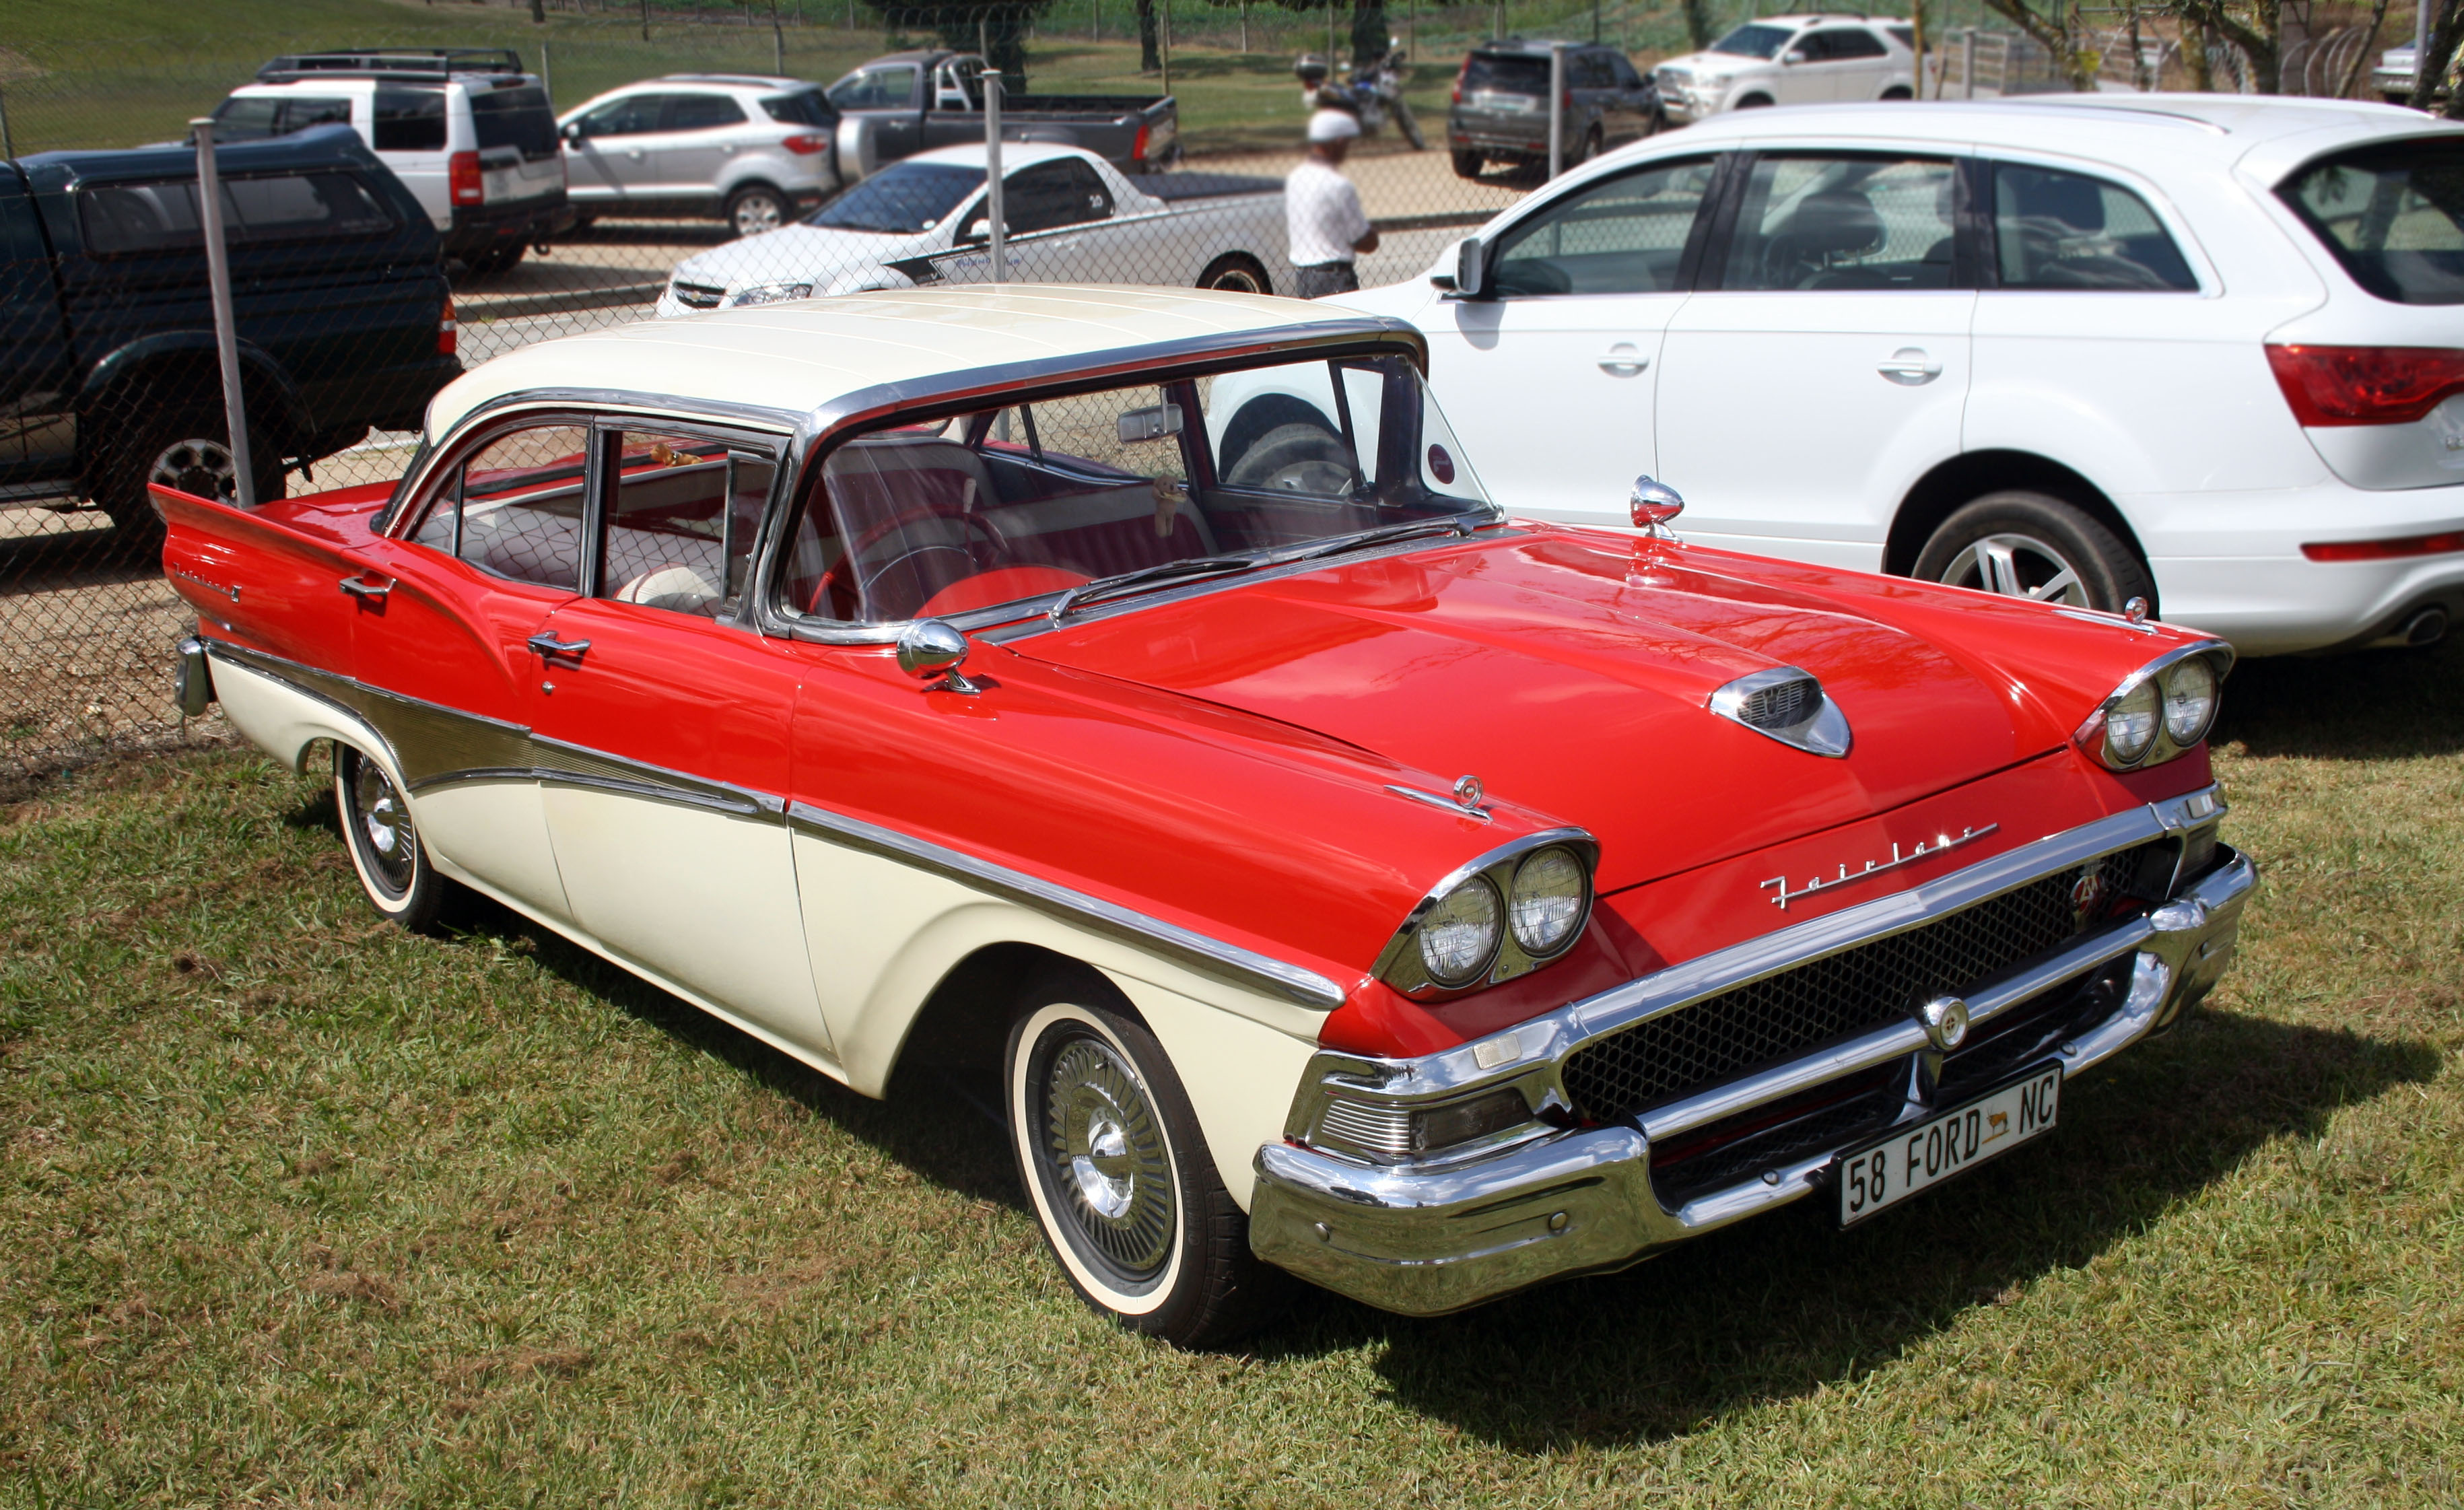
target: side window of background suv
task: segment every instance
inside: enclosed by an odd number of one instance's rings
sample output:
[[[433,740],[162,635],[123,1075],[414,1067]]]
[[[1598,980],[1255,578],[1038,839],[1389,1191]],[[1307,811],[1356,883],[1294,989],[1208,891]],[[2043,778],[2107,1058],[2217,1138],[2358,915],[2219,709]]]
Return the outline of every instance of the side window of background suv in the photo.
[[[2005,289],[2138,291],[2195,291],[2198,283],[2181,253],[2145,201],[2125,188],[2083,174],[2000,163],[1992,167],[1995,258],[1999,286]]]
[[[1502,295],[1665,292],[1675,288],[1687,241],[1715,175],[1715,160],[1707,157],[1654,164],[1589,186],[1555,203],[1505,232],[1491,266],[1494,288]]]

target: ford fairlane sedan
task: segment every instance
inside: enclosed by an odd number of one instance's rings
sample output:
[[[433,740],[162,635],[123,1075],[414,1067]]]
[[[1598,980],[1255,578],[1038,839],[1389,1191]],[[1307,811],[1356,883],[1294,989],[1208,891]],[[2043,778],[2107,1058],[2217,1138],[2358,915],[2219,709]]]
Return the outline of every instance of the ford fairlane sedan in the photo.
[[[1626,531],[1528,521],[1489,492],[1425,388],[1422,337],[1400,322],[1252,295],[1012,285],[815,300],[647,323],[527,347],[445,388],[400,482],[285,500],[251,513],[158,487],[169,578],[200,614],[181,689],[295,767],[327,749],[350,858],[374,908],[415,930],[470,887],[870,1096],[912,1062],[994,1077],[1026,1200],[1068,1282],[1133,1329],[1199,1346],[1258,1323],[1281,1270],[1396,1312],[1442,1313],[1553,1279],[1624,1267],[1687,1238],[1800,1200],[1857,1224],[2058,1129],[2073,1080],[2189,1011],[2226,969],[2255,869],[2224,843],[2205,741],[2233,654],[2223,642],[2147,620],[1686,545],[1670,489],[1638,481]]]

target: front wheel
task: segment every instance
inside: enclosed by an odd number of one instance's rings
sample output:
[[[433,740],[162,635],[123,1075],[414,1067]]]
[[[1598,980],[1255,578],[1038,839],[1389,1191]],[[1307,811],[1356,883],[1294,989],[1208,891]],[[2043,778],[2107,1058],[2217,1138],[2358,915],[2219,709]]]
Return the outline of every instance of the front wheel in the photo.
[[[1223,254],[1211,262],[1201,274],[1197,286],[1200,288],[1269,295],[1272,292],[1269,277],[1261,264],[1253,257],[1238,252]]]
[[[1406,101],[1398,98],[1393,103],[1394,114],[1400,129],[1414,150],[1424,151],[1428,149],[1428,143],[1423,131]]]
[[[336,801],[351,861],[371,905],[385,917],[416,933],[433,930],[441,916],[450,882],[435,872],[415,827],[405,797],[377,760],[351,747],[337,743],[334,753],[333,773]]]
[[[1274,1275],[1248,1249],[1245,1217],[1223,1188],[1177,1075],[1158,1042],[1101,976],[1067,971],[1048,976],[1025,994],[1008,1039],[1005,1061],[1008,1127],[1015,1158],[1043,1236],[1072,1287],[1089,1304],[1132,1330],[1193,1349],[1230,1341],[1267,1318],[1277,1288]]]
[[[1920,555],[1913,576],[2013,597],[2112,612],[2122,611],[2134,597],[2156,602],[2155,584],[2145,565],[2110,529],[2088,513],[2061,499],[2030,491],[2012,490],[1986,494],[1956,510],[1937,528]]]

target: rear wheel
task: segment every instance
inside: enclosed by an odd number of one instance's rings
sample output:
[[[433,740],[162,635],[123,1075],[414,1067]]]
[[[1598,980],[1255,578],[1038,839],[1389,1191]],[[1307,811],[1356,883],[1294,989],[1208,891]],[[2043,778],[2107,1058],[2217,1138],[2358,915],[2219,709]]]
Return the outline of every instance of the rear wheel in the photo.
[[[479,279],[495,277],[511,270],[521,260],[527,249],[520,240],[506,240],[490,245],[462,258],[469,278]]]
[[[1740,109],[1771,107],[1774,102],[1771,97],[1757,94],[1749,96],[1737,101],[1733,108]]]
[[[161,540],[164,526],[152,504],[147,486],[158,485],[225,503],[237,502],[237,470],[228,443],[227,422],[223,412],[200,407],[173,409],[140,419],[109,468],[99,499],[124,540],[147,546]],[[251,440],[255,461],[255,499],[260,503],[284,497],[287,481],[275,442],[259,430]]]
[[[1936,530],[1918,558],[1913,576],[2005,595],[2114,612],[2122,611],[2133,597],[2156,602],[2155,584],[2145,565],[2109,528],[2078,506],[2043,493],[2014,490],[1985,494],[1955,511]]]
[[[1424,151],[1428,149],[1428,142],[1424,133],[1406,101],[1398,98],[1394,101],[1394,114],[1400,129],[1414,150]]]
[[[412,932],[431,931],[439,921],[451,883],[435,873],[415,827],[405,798],[378,761],[350,746],[338,743],[334,750],[333,772],[337,805],[350,857],[367,898],[380,913]]]
[[[1262,265],[1254,258],[1243,253],[1227,253],[1212,261],[1201,274],[1197,286],[1200,288],[1264,295],[1272,294],[1270,279]]]
[[[1484,155],[1477,152],[1456,150],[1451,153],[1453,169],[1458,176],[1467,179],[1479,178],[1485,163]]]
[[[724,208],[724,216],[735,235],[741,237],[762,234],[778,229],[787,221],[788,212],[785,195],[768,185],[752,185],[738,189],[729,196]]]
[[[1904,100],[1913,98],[1911,90],[1904,86],[1893,86],[1884,90],[1880,98],[1884,100]]]
[[[1260,436],[1224,473],[1224,482],[1231,487],[1276,492],[1297,492],[1320,497],[1342,497],[1356,484],[1349,447],[1321,424],[1309,421],[1285,424]]]
[[[1010,1032],[1004,1061],[1008,1125],[1014,1156],[1045,1239],[1072,1287],[1089,1304],[1132,1330],[1193,1349],[1226,1343],[1266,1319],[1283,1286],[1248,1247],[1245,1217],[1221,1185],[1179,1080],[1160,1045],[1105,980],[1089,973],[1061,972],[1043,979],[1024,996]]]

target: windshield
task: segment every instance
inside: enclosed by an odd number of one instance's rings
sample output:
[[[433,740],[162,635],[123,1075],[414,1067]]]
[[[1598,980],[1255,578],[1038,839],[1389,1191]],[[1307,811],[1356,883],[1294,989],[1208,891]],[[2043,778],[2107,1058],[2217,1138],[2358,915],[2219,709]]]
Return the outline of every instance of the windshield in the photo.
[[[1737,28],[1711,47],[1710,52],[1767,59],[1777,55],[1783,46],[1794,34],[1790,29],[1766,25],[1749,24]]]
[[[1468,59],[1463,74],[1462,86],[1465,92],[1480,91],[1528,95],[1545,98],[1548,92],[1549,62],[1545,59],[1517,55],[1475,55]]]
[[[2342,153],[2304,167],[2277,191],[2365,291],[2387,301],[2425,305],[2464,303],[2464,141],[2451,137],[2387,143]]]
[[[1114,387],[864,433],[833,449],[793,531],[777,593],[782,612],[824,623],[882,624],[961,614],[986,624],[1046,611],[1066,594],[1129,596],[1206,576],[1231,576],[1306,556],[1341,553],[1344,541],[1405,526],[1468,530],[1499,519],[1408,359],[1391,355],[1295,362],[1155,385]],[[1151,588],[1116,580],[1149,573],[1157,579]]]
[[[878,233],[909,234],[932,229],[985,185],[984,169],[953,164],[903,163],[890,167],[825,206],[808,218],[806,224],[833,229]]]

